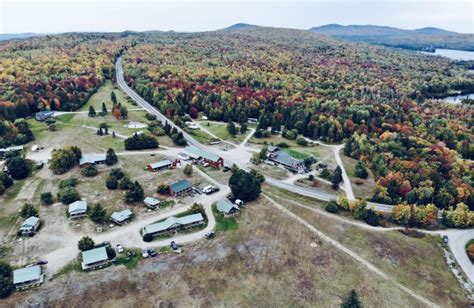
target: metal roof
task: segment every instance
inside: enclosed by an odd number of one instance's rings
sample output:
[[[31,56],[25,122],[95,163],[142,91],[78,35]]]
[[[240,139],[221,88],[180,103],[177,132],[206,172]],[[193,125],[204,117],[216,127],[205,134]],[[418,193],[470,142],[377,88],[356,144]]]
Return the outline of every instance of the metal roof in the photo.
[[[303,160],[299,159],[296,159],[289,155],[287,152],[280,151],[272,157],[272,161],[273,160],[284,165],[296,168],[299,165],[303,163]]]
[[[106,154],[86,154],[82,156],[79,163],[80,163],[80,165],[87,163],[91,163],[93,164],[97,162],[104,161],[106,160]]]
[[[221,212],[227,214],[229,214],[234,207],[236,210],[240,210],[238,206],[229,201],[227,198],[223,198],[217,202],[217,209]]]
[[[204,219],[201,213],[196,213],[198,214],[193,214],[182,217],[170,217],[165,220],[161,222],[152,224],[145,226],[143,230],[143,234],[152,234],[157,232],[164,231],[176,225],[185,225],[201,221],[205,220]]]
[[[14,284],[18,284],[34,280],[37,280],[41,278],[41,268],[38,264],[37,266],[33,266],[15,270],[13,272],[13,282]]]
[[[171,165],[173,163],[169,160],[164,160],[162,161],[150,164],[148,165],[153,169],[161,168],[163,167]]]
[[[87,211],[87,202],[85,201],[76,201],[70,204],[69,205],[68,211],[70,214],[74,213],[79,212],[79,213]]]
[[[220,159],[222,158],[213,153],[208,152],[192,146],[188,146],[183,150],[192,157],[194,158],[198,158],[200,157],[216,162]]]
[[[184,190],[188,189],[191,187],[191,183],[188,181],[184,179],[185,180],[176,181],[178,182],[173,183],[169,186],[172,191],[176,192],[180,192]]]
[[[35,226],[39,221],[39,218],[34,216],[30,216],[32,217],[27,218],[23,223],[20,228],[21,229],[30,229],[30,228]]]
[[[147,197],[144,199],[144,203],[150,205],[158,205],[160,202],[160,200],[152,197]]]
[[[105,247],[98,247],[100,248],[96,248],[82,252],[82,257],[83,263],[87,265],[90,264],[106,260],[108,259],[107,253]]]
[[[129,209],[125,209],[125,210],[118,212],[116,212],[112,213],[111,218],[116,221],[121,222],[122,222],[130,218],[133,214],[131,210]]]

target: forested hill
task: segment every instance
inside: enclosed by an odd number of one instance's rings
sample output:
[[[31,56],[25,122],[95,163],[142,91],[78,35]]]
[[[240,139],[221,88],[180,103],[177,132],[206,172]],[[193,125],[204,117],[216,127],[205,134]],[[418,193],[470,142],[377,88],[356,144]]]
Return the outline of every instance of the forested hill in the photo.
[[[412,30],[407,30],[391,27],[368,25],[352,25],[344,26],[336,24],[331,24],[312,28],[311,27],[310,31],[334,37],[340,39],[359,42],[365,42],[369,43],[415,50],[433,50],[437,48],[457,49],[462,50],[474,51],[474,34],[463,34],[436,28],[430,27]]]
[[[126,80],[134,89],[176,123],[183,124],[186,116],[196,117],[199,112],[216,121],[244,121],[248,116],[260,119],[255,137],[280,131],[285,138],[295,138],[299,135],[327,142],[347,142],[345,153],[366,163],[376,175],[378,183],[374,195],[370,197],[377,201],[394,204],[406,202],[424,205],[431,203],[442,209],[464,203],[474,210],[474,169],[470,160],[474,158],[473,108],[431,101],[427,98],[455,89],[474,88],[474,84],[467,68],[453,61],[397,50],[339,41],[307,31],[258,27],[234,31],[191,34],[170,33],[150,36],[125,53],[123,62]]]

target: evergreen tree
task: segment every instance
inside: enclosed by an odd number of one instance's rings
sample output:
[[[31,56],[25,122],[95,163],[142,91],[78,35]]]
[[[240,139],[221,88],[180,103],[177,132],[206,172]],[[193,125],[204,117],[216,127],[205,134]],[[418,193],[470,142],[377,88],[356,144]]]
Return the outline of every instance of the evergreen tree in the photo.
[[[237,135],[237,130],[234,123],[233,124],[232,120],[229,120],[228,124],[227,125],[227,130],[230,135],[233,136]]]
[[[90,117],[94,117],[96,116],[96,112],[93,106],[91,105],[89,108],[88,116]]]
[[[118,159],[116,155],[114,150],[111,148],[109,148],[106,153],[106,164],[110,166],[116,164],[118,161]]]
[[[104,102],[102,104],[102,112],[103,114],[107,114],[108,110],[107,112],[107,108]]]
[[[333,189],[337,189],[339,185],[342,181],[342,171],[340,167],[341,166],[337,166],[333,173],[332,180],[332,185]]]
[[[359,301],[358,296],[355,290],[353,289],[350,293],[348,297],[346,299],[341,305],[341,308],[362,308],[363,306],[361,302]]]

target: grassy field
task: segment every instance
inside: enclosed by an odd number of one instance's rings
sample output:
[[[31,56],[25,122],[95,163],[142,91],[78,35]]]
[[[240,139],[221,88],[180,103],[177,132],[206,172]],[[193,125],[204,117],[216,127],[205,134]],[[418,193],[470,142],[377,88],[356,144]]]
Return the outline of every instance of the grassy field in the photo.
[[[88,111],[90,106],[93,106],[97,113],[101,112],[102,108],[102,103],[105,103],[108,110],[110,112],[113,104],[111,98],[111,93],[113,90],[117,98],[117,102],[129,109],[138,108],[136,104],[130,99],[126,95],[122,90],[114,86],[110,80],[106,80],[104,84],[99,88],[97,92],[93,94],[85,105],[83,105],[80,111]]]
[[[218,233],[215,239],[201,242],[197,245],[184,245],[182,254],[164,254],[142,261],[134,268],[128,269],[114,266],[87,274],[71,273],[60,277],[31,292],[17,293],[6,300],[5,304],[31,301],[38,298],[47,306],[60,306],[80,302],[82,306],[177,306],[181,307],[204,306],[254,307],[257,302],[260,307],[337,307],[352,288],[356,289],[365,307],[422,307],[420,303],[387,281],[380,278],[331,245],[324,242],[307,229],[276,210],[264,200],[249,203],[237,219],[239,227],[236,231]]]
[[[466,305],[466,296],[448,267],[442,252],[436,240],[430,236],[418,239],[409,237],[397,232],[378,232],[368,231],[351,225],[333,221],[324,216],[293,205],[278,197],[276,200],[296,214],[312,224],[327,235],[338,241],[375,265],[394,279],[444,307],[460,307]],[[313,205],[313,202],[306,202],[302,199],[303,204]]]
[[[369,170],[369,177],[366,179],[362,179],[355,176],[354,168],[358,161],[344,155],[341,155],[341,158],[351,182],[352,187],[355,197],[360,198],[368,198],[372,197],[373,193],[376,183],[373,173]]]
[[[228,133],[227,128],[227,124],[225,123],[207,122],[202,122],[199,124],[221,139],[224,140],[232,142],[236,144],[238,144],[242,142],[250,131],[249,132],[248,130],[246,134],[237,134],[236,136],[232,136]],[[237,129],[239,130],[239,126],[240,125],[236,124]]]
[[[219,232],[234,231],[238,229],[238,223],[237,218],[233,217],[224,217],[217,209],[216,205],[215,204],[212,206],[212,210],[215,217],[216,223],[215,231]]]

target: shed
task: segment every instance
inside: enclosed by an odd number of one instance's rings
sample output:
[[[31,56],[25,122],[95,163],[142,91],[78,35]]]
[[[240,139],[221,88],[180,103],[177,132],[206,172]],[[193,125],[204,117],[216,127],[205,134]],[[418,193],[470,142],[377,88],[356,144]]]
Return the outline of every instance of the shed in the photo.
[[[192,158],[196,160],[202,159],[205,162],[216,168],[220,168],[224,165],[224,161],[222,157],[221,157],[216,154],[206,151],[200,149],[192,146],[187,146],[184,151],[187,154]]]
[[[72,218],[78,218],[86,216],[87,212],[87,203],[88,202],[79,200],[80,201],[76,201],[70,204],[68,208],[69,217]]]
[[[226,198],[223,198],[217,202],[217,210],[223,214],[227,216],[229,215],[233,215],[239,212],[240,210],[240,208],[235,204],[231,202]]]
[[[122,211],[113,212],[111,216],[111,220],[116,223],[119,224],[121,224],[125,222],[130,219],[133,215],[132,211],[130,209],[126,209]]]
[[[146,197],[144,200],[145,205],[150,208],[154,209],[155,208],[160,204],[160,200],[152,197]]]
[[[40,222],[40,220],[38,217],[32,216],[28,218],[27,218],[20,227],[20,230],[21,234],[31,234],[35,232],[39,226]]]
[[[44,275],[43,276],[41,267],[39,265],[33,266],[15,270],[13,272],[13,283],[17,289],[21,289],[38,285],[42,283]]]
[[[109,261],[106,249],[105,247],[98,247],[100,248],[95,248],[90,250],[84,251],[81,253],[82,257],[82,266],[83,270],[93,269],[102,267],[109,264],[110,261]]]
[[[147,169],[151,171],[157,171],[165,168],[169,168],[172,166],[172,162],[170,160],[166,159],[159,162],[153,163],[147,165]]]
[[[93,165],[98,164],[105,164],[106,158],[106,154],[84,154],[81,158],[79,162],[79,164],[81,167],[86,165],[93,164]]]

